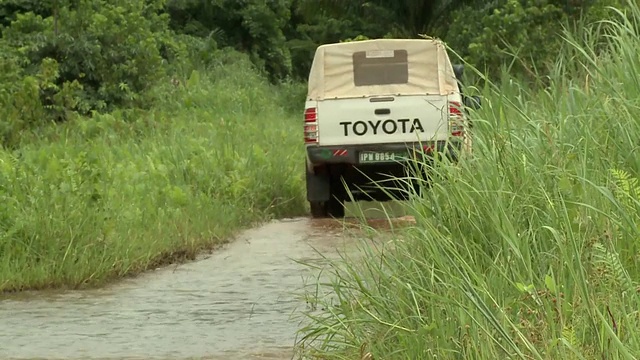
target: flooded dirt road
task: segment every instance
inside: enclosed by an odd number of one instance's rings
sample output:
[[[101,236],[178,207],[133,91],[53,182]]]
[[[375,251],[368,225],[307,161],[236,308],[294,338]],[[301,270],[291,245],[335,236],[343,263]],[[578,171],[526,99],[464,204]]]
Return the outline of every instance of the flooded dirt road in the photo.
[[[300,319],[299,313],[306,305],[300,294],[308,276],[316,276],[296,261],[315,261],[321,257],[314,249],[330,257],[338,250],[355,244],[354,239],[345,235],[341,223],[333,220],[316,220],[298,218],[272,222],[242,233],[233,242],[198,261],[156,270],[134,279],[125,280],[99,290],[11,295],[0,299],[0,359],[290,359]]]

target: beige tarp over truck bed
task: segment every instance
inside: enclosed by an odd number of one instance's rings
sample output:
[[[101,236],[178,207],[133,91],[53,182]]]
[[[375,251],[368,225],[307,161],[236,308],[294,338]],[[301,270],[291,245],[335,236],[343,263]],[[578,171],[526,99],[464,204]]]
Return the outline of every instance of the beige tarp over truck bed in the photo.
[[[308,81],[308,100],[321,100],[331,98],[346,98],[363,97],[373,95],[391,95],[395,94],[410,95],[447,95],[459,91],[453,71],[445,46],[441,41],[430,39],[377,39],[369,40],[322,45],[317,48]],[[370,85],[356,86],[354,74],[354,57],[381,58],[392,56],[394,50],[403,52],[406,56],[406,66],[408,70],[408,80],[404,83],[399,83],[383,85]]]

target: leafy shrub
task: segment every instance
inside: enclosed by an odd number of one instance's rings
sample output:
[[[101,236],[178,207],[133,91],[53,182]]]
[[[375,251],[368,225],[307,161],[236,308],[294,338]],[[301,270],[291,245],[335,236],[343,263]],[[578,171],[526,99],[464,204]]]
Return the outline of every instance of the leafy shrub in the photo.
[[[553,64],[561,45],[560,33],[567,17],[562,8],[554,4],[549,0],[509,0],[488,3],[481,9],[471,5],[455,10],[451,16],[452,20],[446,35],[447,43],[470,63],[489,74],[494,79],[498,77],[504,65],[513,65],[511,71],[516,74],[523,74],[531,80],[538,76],[537,67],[543,70]]]
[[[23,76],[36,76],[45,62],[52,63],[51,58],[56,64],[57,69],[47,79],[47,88],[42,89],[42,105],[60,107],[52,114],[54,118],[63,117],[60,108],[64,108],[86,114],[93,110],[106,111],[122,106],[145,106],[149,100],[145,95],[165,74],[161,48],[167,57],[177,58],[181,50],[171,39],[166,16],[156,14],[161,3],[143,0],[97,1],[81,0],[73,7],[60,7],[55,16],[43,17],[32,12],[16,14],[16,20],[4,30],[0,47],[11,56],[10,62],[21,65]],[[77,95],[74,102],[53,104],[53,95],[76,81],[81,90]]]
[[[171,15],[171,27],[177,32],[213,40],[221,47],[230,47],[250,54],[255,65],[267,72],[273,82],[290,76],[292,67],[290,50],[287,46],[284,31],[290,19],[292,2],[288,0],[283,1],[235,0],[222,0],[212,2],[188,0],[184,1],[168,1],[165,11]]]
[[[64,123],[40,128],[38,138],[29,139],[14,151],[0,150],[0,264],[0,291],[48,287],[94,285],[109,279],[141,271],[185,256],[189,258],[201,250],[224,241],[237,230],[273,216],[294,216],[304,213],[302,150],[297,131],[292,131],[300,121],[300,113],[290,114],[279,105],[287,100],[261,76],[245,54],[235,54],[226,50],[216,55],[226,63],[203,72],[194,72],[178,85],[168,84],[156,90],[166,101],[150,110],[126,109],[87,118],[79,116]]]

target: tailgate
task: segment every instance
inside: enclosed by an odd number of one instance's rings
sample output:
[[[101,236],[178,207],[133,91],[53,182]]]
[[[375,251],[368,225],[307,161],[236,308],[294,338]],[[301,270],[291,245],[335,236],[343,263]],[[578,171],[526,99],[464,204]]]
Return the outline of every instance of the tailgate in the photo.
[[[421,141],[446,140],[448,136],[448,105],[446,96],[432,95],[406,95],[393,97],[365,98],[329,99],[318,101],[319,145],[323,146],[340,145],[350,145],[388,143],[404,143]]]

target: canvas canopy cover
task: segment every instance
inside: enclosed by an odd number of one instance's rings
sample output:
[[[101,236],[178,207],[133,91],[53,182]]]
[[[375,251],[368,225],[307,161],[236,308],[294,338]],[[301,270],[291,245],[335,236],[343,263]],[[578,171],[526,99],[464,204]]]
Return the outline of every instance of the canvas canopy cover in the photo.
[[[440,40],[430,39],[378,39],[321,45],[316,50],[308,81],[308,100],[319,100],[335,98],[353,98],[377,95],[445,95],[451,94],[458,90],[456,79],[445,46]]]

